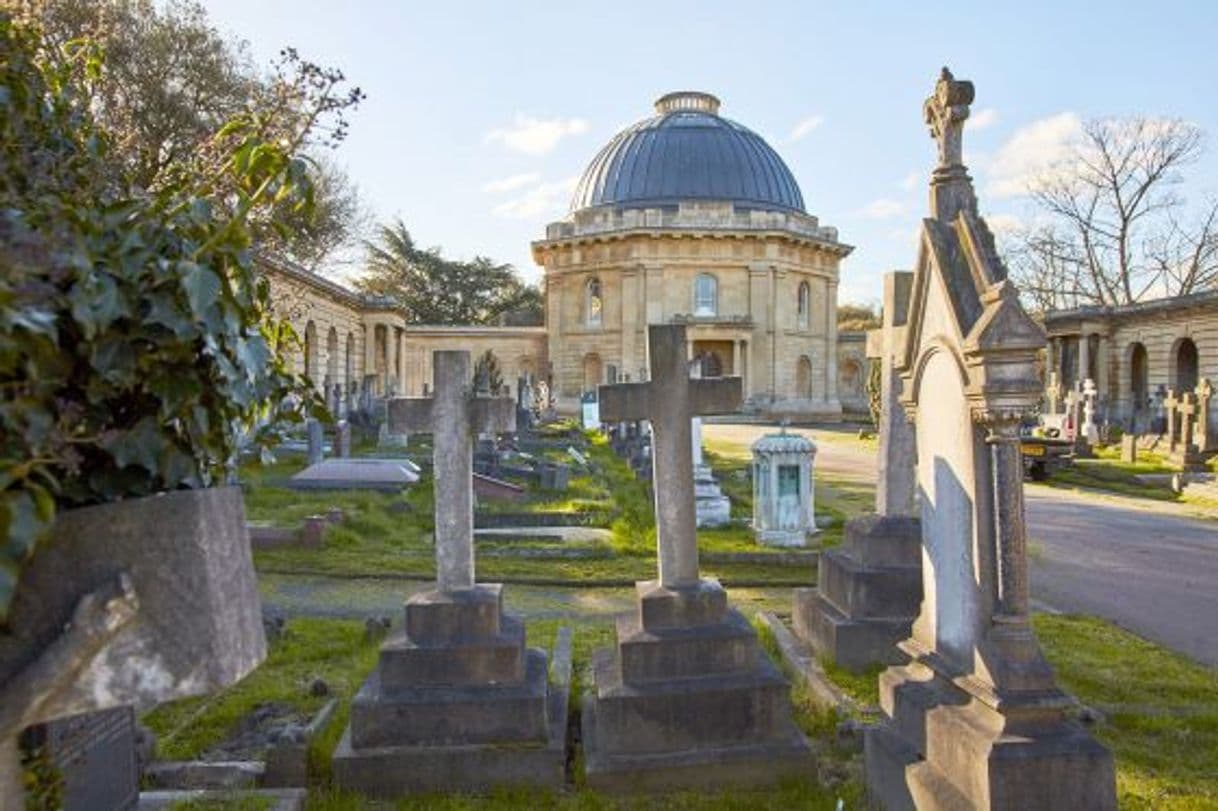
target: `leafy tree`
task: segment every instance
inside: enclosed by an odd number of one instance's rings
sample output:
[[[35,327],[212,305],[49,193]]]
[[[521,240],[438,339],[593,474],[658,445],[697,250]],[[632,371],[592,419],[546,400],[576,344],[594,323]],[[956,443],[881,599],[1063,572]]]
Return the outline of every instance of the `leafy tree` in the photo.
[[[306,215],[315,202],[309,172],[299,153],[315,128],[331,125],[351,97],[327,81],[317,82],[320,69],[300,61],[296,77],[284,77],[283,95],[302,98],[309,114],[284,123],[274,111],[245,111],[224,124],[199,149],[164,166],[153,189],[135,184],[127,172],[113,172],[123,140],[94,119],[91,87],[109,81],[98,48],[76,42],[64,52],[42,38],[37,27],[0,12],[0,353],[0,537],[0,618],[8,604],[23,562],[49,527],[57,508],[107,502],[173,489],[212,486],[229,478],[242,442],[265,448],[275,444],[277,424],[325,412],[309,383],[293,374],[288,352],[298,343],[290,326],[271,317],[269,287],[253,265],[254,223],[285,228],[284,212]]]
[[[1136,117],[1087,121],[1070,156],[1052,165],[1033,180],[1029,192],[1040,213],[1040,222],[1011,238],[1005,255],[1015,281],[1037,310],[1086,305],[1125,305],[1149,298],[1187,294],[1218,286],[1218,198],[1190,210],[1177,190],[1183,179],[1181,171],[1203,153],[1203,133],[1194,125],[1181,121]]]
[[[279,131],[262,133],[268,139],[308,131],[297,153],[309,175],[314,204],[305,209],[273,204],[250,218],[261,247],[287,256],[313,269],[344,246],[357,244],[368,218],[355,186],[326,154],[345,136],[346,124],[341,113],[363,97],[357,88],[339,100],[332,92],[343,80],[342,74],[302,62],[294,50],[285,49],[269,75],[255,70],[245,42],[226,39],[212,24],[198,0],[172,0],[161,5],[150,0],[41,0],[33,5],[49,46],[58,49],[84,38],[97,43],[105,55],[105,70],[84,87],[93,115],[114,141],[109,159],[136,187],[153,190],[173,181],[173,170],[209,146],[212,135],[229,120],[253,110],[265,113],[264,122]],[[337,105],[322,111],[315,102],[328,97]]]
[[[417,323],[444,325],[483,325],[496,323],[512,314],[535,312],[539,315],[541,295],[539,291],[524,284],[510,264],[500,264],[481,256],[467,262],[445,259],[438,248],[419,249],[402,221],[398,220],[391,225],[380,225],[376,239],[365,243],[367,254],[367,274],[354,283],[361,290],[369,294],[393,297],[404,307],[408,320]]]
[[[837,324],[839,331],[857,331],[877,328],[881,326],[880,318],[873,308],[867,305],[839,304],[837,311]]]

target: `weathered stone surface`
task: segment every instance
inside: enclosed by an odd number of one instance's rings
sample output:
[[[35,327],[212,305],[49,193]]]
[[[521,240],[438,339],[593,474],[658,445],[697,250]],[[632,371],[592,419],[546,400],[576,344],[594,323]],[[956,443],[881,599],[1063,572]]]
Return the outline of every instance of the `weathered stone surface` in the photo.
[[[135,725],[134,713],[130,707],[122,707],[55,720],[26,729],[22,737],[26,751],[42,751],[63,779],[63,807],[68,810],[94,808],[118,811],[134,808],[139,796],[140,778],[137,768]]]
[[[437,646],[491,639],[499,635],[501,628],[500,621],[502,614],[502,584],[479,584],[470,588],[447,590],[431,590],[413,595],[405,604],[405,633],[415,645]]]
[[[622,681],[630,683],[751,671],[756,667],[760,653],[755,633],[748,621],[738,611],[732,610],[718,624],[656,629],[645,629],[634,614],[619,615],[616,626]]]
[[[667,587],[656,580],[636,582],[636,593],[639,603],[638,613],[640,624],[648,630],[672,628],[681,628],[719,623],[727,613],[727,593],[716,579],[701,579],[691,586]]]
[[[125,572],[139,604],[134,616],[91,661],[38,710],[37,721],[130,704],[141,709],[172,698],[199,694],[226,686],[248,674],[266,655],[260,601],[251,558],[241,490],[235,487],[174,492],[111,504],[66,511],[58,516],[51,537],[41,545],[23,573],[10,611],[10,633],[0,640],[0,683],[8,682],[38,657],[62,633],[82,595],[110,586]]]
[[[810,536],[818,532],[814,508],[813,464],[817,450],[815,444],[805,436],[788,433],[784,425],[779,433],[763,435],[751,447],[753,459],[753,527],[755,536],[760,543],[773,546],[806,546]]]
[[[442,685],[463,685],[519,682],[524,676],[524,625],[517,620],[506,616],[501,619],[501,631],[493,636],[472,641],[439,646],[423,646],[406,637],[391,640],[381,647],[379,665],[382,684],[388,690],[413,686]]]
[[[357,750],[384,746],[425,745],[445,746],[475,744],[503,744],[515,742],[544,742],[548,730],[546,707],[547,694],[546,657],[544,651],[529,649],[525,679],[513,683],[442,687],[431,686],[390,688],[383,684],[379,671],[374,671],[353,699],[351,707],[351,743]]]
[[[816,588],[795,589],[795,595],[792,622],[795,634],[820,655],[828,657],[839,666],[851,671],[860,672],[875,664],[898,664],[909,658],[897,648],[899,642],[908,637],[912,623],[912,617],[895,619],[885,618],[856,619],[844,613]]]
[[[286,484],[289,488],[299,490],[370,490],[386,492],[398,492],[418,481],[419,475],[410,462],[404,459],[338,458],[319,461],[290,477]]]

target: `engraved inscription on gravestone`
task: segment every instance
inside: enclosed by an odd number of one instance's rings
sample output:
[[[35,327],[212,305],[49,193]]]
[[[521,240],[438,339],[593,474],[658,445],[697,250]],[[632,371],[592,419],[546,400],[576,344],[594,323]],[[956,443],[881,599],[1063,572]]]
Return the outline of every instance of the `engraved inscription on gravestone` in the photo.
[[[121,707],[56,720],[29,728],[23,736],[23,747],[28,751],[43,750],[64,781],[64,811],[125,811],[136,807],[139,796],[139,779],[136,763],[134,710],[130,707]]]

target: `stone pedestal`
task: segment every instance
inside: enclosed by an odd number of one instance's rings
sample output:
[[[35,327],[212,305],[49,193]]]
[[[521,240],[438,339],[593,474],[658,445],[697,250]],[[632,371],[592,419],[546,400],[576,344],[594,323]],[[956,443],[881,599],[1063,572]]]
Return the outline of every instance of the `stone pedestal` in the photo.
[[[809,744],[791,719],[787,682],[760,648],[753,628],[739,612],[728,607],[726,593],[715,580],[703,580],[689,587],[666,588],[656,580],[637,583],[638,611],[618,618],[616,648],[597,650],[593,657],[593,688],[583,701],[583,735],[588,785],[613,792],[767,784],[793,775],[808,774],[813,765]]]
[[[468,589],[424,592],[407,601],[405,635],[385,642],[378,665],[352,701],[350,723],[334,753],[333,770],[336,786],[384,799],[419,791],[485,791],[497,786],[560,787],[564,778],[567,691],[549,689],[545,652],[526,648],[523,624],[503,614],[500,584],[481,584]]]
[[[947,809],[982,809],[1018,811],[1025,809],[1115,809],[1113,760],[1110,753],[1077,724],[1062,720],[1062,695],[1046,695],[1038,704],[1026,700],[1004,703],[1006,697],[993,693],[984,701],[956,684],[967,676],[950,680],[916,661],[904,667],[891,668],[880,676],[880,702],[890,722],[866,729],[864,762],[870,803],[887,811]],[[1001,713],[990,704],[1002,705]]]
[[[709,467],[705,465],[696,465],[694,469],[694,482],[696,523],[697,527],[719,527],[730,523],[731,502],[729,498],[723,494]]]
[[[901,664],[907,659],[896,644],[908,637],[922,597],[920,521],[916,518],[869,515],[851,520],[846,525],[843,546],[823,552],[818,563],[818,587],[796,589],[793,622],[794,632],[819,654],[856,673],[874,664]]]

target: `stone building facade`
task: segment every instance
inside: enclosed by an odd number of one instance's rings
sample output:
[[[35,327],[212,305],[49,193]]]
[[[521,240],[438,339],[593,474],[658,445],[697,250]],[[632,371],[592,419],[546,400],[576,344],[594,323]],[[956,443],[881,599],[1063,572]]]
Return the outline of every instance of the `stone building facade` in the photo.
[[[841,260],[853,249],[806,211],[799,186],[779,156],[755,132],[719,115],[719,100],[705,93],[671,93],[656,102],[656,115],[620,132],[592,161],[576,191],[569,216],[546,227],[545,237],[532,245],[534,260],[545,270],[545,328],[410,325],[392,301],[365,296],[283,260],[263,258],[277,312],[291,322],[304,341],[297,364],[327,396],[421,395],[431,379],[431,353],[437,349],[468,349],[475,357],[493,349],[507,385],[524,375],[552,382],[560,412],[577,413],[581,396],[603,383],[640,378],[647,366],[646,329],[649,324],[685,323],[692,357],[701,358],[704,376],[739,375],[745,380],[745,411],[768,416],[836,419],[845,411],[867,414],[867,360],[863,333],[837,334],[837,294]]]
[[[692,357],[702,358],[704,376],[739,375],[745,380],[745,411],[802,417],[839,417],[843,409],[838,390],[837,292],[840,262],[852,249],[838,240],[837,232],[806,213],[800,189],[782,160],[757,134],[718,114],[719,100],[705,93],[671,93],[656,102],[656,115],[621,131],[593,160],[579,183],[568,217],[548,225],[544,238],[533,243],[533,259],[544,268],[548,351],[560,410],[573,411],[581,395],[604,383],[638,378],[646,368],[646,327],[651,324],[685,323]]]
[[[1119,307],[1088,307],[1047,312],[1043,321],[1049,340],[1045,358],[1046,388],[1056,384],[1068,392],[1090,377],[1099,391],[1101,415],[1122,426],[1145,430],[1155,409],[1156,394],[1161,388],[1192,392],[1201,377],[1218,382],[1218,290],[1152,301]]]

